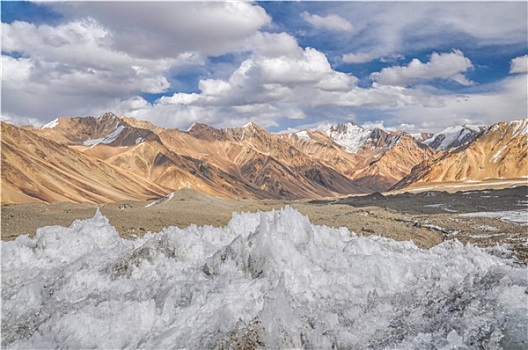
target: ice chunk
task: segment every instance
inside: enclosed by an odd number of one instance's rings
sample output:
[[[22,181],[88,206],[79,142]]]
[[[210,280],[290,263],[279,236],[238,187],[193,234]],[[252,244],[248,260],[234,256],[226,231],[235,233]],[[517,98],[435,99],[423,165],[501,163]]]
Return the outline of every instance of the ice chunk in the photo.
[[[312,225],[307,218],[290,207],[278,211],[234,214],[229,224],[221,228],[192,226],[182,229],[173,227],[132,240],[122,239],[99,210],[92,219],[75,221],[69,228],[56,226],[40,228],[34,238],[22,236],[11,242],[2,242],[2,346],[10,348],[87,348],[211,348],[252,346],[256,348],[456,348],[525,348],[527,343],[528,305],[526,268],[514,265],[512,261],[474,246],[448,241],[428,250],[420,249],[410,242],[399,242],[375,236],[359,237],[346,229]]]

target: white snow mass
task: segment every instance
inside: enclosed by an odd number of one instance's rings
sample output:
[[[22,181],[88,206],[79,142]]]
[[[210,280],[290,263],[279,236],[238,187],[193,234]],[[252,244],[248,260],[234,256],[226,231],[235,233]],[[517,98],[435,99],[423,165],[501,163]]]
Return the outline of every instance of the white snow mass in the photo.
[[[52,128],[54,128],[59,125],[59,123],[58,118],[42,126],[41,129]]]
[[[326,131],[328,136],[338,144],[344,147],[346,152],[351,153],[357,153],[365,143],[371,135],[372,131],[365,129],[358,125],[351,123],[347,123],[343,124],[339,124],[335,126],[330,126],[330,128]]]
[[[92,146],[92,147],[101,143],[105,144],[109,144],[115,141],[119,136],[124,129],[124,126],[118,125],[114,131],[109,134],[105,137],[96,139],[91,139],[84,141],[83,145],[88,146]]]
[[[222,228],[192,226],[182,229],[173,227],[132,240],[123,239],[105,217],[98,212],[93,219],[75,221],[69,228],[56,226],[40,228],[35,237],[21,236],[11,242],[2,242],[2,347],[14,348],[183,348],[196,349],[252,346],[269,348],[432,349],[466,348],[471,349],[519,349],[527,347],[528,304],[526,268],[471,245],[464,246],[456,241],[445,242],[428,250],[419,249],[411,242],[400,242],[378,237],[360,237],[344,228],[338,229],[315,225],[295,210],[288,207],[281,211],[235,214],[229,224]]]

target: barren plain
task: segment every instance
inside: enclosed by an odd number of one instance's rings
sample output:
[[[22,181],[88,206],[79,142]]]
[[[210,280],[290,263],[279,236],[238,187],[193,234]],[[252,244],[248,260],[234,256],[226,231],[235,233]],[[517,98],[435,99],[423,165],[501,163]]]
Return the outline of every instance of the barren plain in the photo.
[[[463,243],[471,243],[483,247],[488,247],[503,243],[508,245],[519,262],[528,263],[528,186],[521,186],[509,189],[475,189],[467,188],[457,192],[435,191],[430,190],[417,193],[376,194],[310,201],[246,200],[230,200],[220,199],[187,189],[174,192],[170,199],[154,202],[140,201],[128,201],[99,205],[100,210],[124,238],[132,238],[149,232],[158,232],[169,226],[186,227],[193,224],[198,226],[209,225],[221,227],[228,223],[234,212],[252,212],[279,209],[289,205],[308,217],[313,224],[335,227],[346,227],[359,235],[376,235],[397,240],[411,240],[421,248],[427,249],[445,240],[456,239]],[[39,227],[54,225],[69,226],[74,220],[89,218],[95,214],[97,206],[92,204],[57,203],[53,204],[30,204],[2,206],[2,240],[12,240],[23,234],[34,235]]]

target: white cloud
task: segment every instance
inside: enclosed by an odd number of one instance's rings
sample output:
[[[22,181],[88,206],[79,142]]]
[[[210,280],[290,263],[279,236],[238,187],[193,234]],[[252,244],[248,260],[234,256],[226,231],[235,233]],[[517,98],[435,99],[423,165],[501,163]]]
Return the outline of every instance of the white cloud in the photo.
[[[427,1],[407,2],[392,1],[388,2],[365,2],[337,2],[332,7],[332,11],[341,15],[348,21],[354,24],[354,30],[342,44],[351,52],[364,52],[369,53],[376,57],[386,57],[396,54],[407,54],[411,49],[412,52],[434,50],[440,47],[453,47],[453,41],[471,41],[473,47],[487,47],[491,45],[526,45],[527,29],[527,2],[455,2],[447,1],[431,2]]]
[[[445,103],[442,98],[424,88],[411,88],[374,83],[371,88],[359,88],[355,77],[333,70],[324,54],[312,48],[301,49],[297,48],[289,54],[276,57],[266,57],[259,53],[242,62],[228,79],[204,79],[199,82],[200,92],[190,94],[178,93],[170,97],[163,97],[155,104],[146,104],[144,109],[119,112],[147,119],[150,115],[161,121],[167,126],[185,128],[194,122],[200,121],[223,127],[239,125],[246,121],[253,120],[264,126],[274,126],[285,119],[306,119],[317,108],[327,106],[347,108],[352,107],[368,107],[383,110],[397,110],[411,106],[423,109],[443,107]]]
[[[35,118],[25,117],[14,117],[8,114],[2,113],[0,116],[1,121],[16,125],[23,125],[42,126],[43,124],[42,122]]]
[[[222,127],[241,125],[251,120],[266,127],[280,125],[287,119],[308,119],[320,108],[359,108],[383,111],[385,115],[398,116],[386,128],[400,127],[413,132],[422,127],[427,130],[439,126],[445,127],[453,122],[468,121],[472,118],[489,119],[504,118],[509,115],[518,115],[523,94],[512,95],[515,89],[505,89],[506,85],[494,88],[496,93],[472,96],[470,105],[464,99],[424,85],[418,85],[412,88],[399,85],[391,85],[374,82],[370,88],[360,88],[355,77],[333,70],[324,54],[312,48],[303,49],[292,45],[290,51],[284,49],[280,55],[263,48],[247,59],[226,79],[204,79],[199,82],[200,93],[177,93],[170,97],[163,97],[154,104],[144,103],[143,108],[118,111],[120,113],[149,119],[162,125],[186,129],[191,123],[199,121]],[[448,77],[453,78],[457,73],[472,65],[459,51],[446,54],[433,54],[429,63],[417,63],[419,75],[407,72],[408,67],[402,67],[398,80],[406,79]],[[283,36],[270,36],[265,44],[274,46],[274,41],[287,42]],[[491,106],[488,99],[502,108],[502,112]],[[437,119],[423,119],[434,115]],[[509,100],[513,105],[506,106]]]
[[[488,125],[498,122],[524,118],[528,115],[527,94],[527,74],[511,76],[498,82],[487,86],[487,92],[462,95],[433,90],[428,93],[432,95],[439,95],[443,103],[433,108],[425,108],[419,105],[412,105],[391,110],[392,114],[398,117],[399,122],[417,125],[421,130],[435,132],[449,126],[461,124],[481,124]]]
[[[333,70],[324,54],[312,48],[303,49],[298,46],[286,45],[291,50],[279,49],[283,53],[277,56],[277,51],[266,49],[262,41],[257,51],[249,58],[243,61],[237,69],[226,79],[201,79],[198,84],[200,93],[176,93],[169,97],[163,97],[154,104],[145,104],[142,110],[126,110],[127,105],[120,102],[118,108],[126,108],[121,113],[146,118],[151,114],[163,119],[165,125],[174,127],[185,128],[194,122],[207,122],[221,127],[238,125],[244,121],[253,120],[264,126],[276,126],[279,119],[303,119],[307,117],[304,109],[326,103],[326,96],[337,96],[340,92],[345,93],[355,88],[357,79],[350,75]],[[265,45],[275,46],[275,39],[279,44],[290,41],[282,35],[274,35],[265,37]]]
[[[161,3],[131,2],[125,6],[116,2],[72,2],[49,4],[66,17],[60,25],[37,25],[21,22],[2,24],[4,50],[14,56],[3,55],[2,113],[12,119],[34,116],[48,120],[60,115],[95,115],[108,110],[149,120],[163,126],[185,128],[194,122],[204,122],[216,126],[235,126],[254,121],[265,127],[282,125],[287,118],[297,123],[316,123],[315,118],[337,118],[366,110],[396,117],[385,125],[413,128],[443,126],[473,118],[478,122],[519,117],[526,108],[526,89],[519,74],[494,86],[491,93],[474,93],[463,98],[423,85],[433,79],[447,79],[465,85],[471,84],[465,75],[472,67],[471,61],[460,51],[432,54],[428,62],[413,61],[407,65],[386,68],[372,75],[372,87],[359,87],[357,77],[334,70],[325,54],[317,49],[300,47],[295,37],[286,33],[269,33],[259,31],[272,20],[259,5],[247,2],[166,2]],[[409,46],[417,52],[448,43],[454,37],[473,38],[475,47],[497,43],[526,43],[526,20],[519,8],[527,4],[461,3],[456,6],[440,3],[396,3],[336,3],[332,5],[333,15],[320,16],[305,12],[301,16],[316,29],[342,31],[338,38],[349,53],[340,57],[343,63],[361,63],[376,59],[394,61],[402,58]],[[195,87],[199,91],[191,93],[177,92],[151,103],[140,96],[145,93],[163,93],[170,89],[171,77],[175,71],[199,67],[203,77]],[[222,55],[227,53],[237,57],[222,66],[224,70],[212,72],[204,65],[209,55]],[[512,60],[510,73],[526,71],[526,55]],[[479,91],[490,90],[489,85],[479,86]]]
[[[144,59],[133,56],[125,52],[114,50],[112,46],[115,39],[113,33],[92,18],[88,18],[77,21],[64,23],[54,27],[47,25],[37,25],[25,22],[14,22],[10,24],[2,23],[3,39],[3,51],[20,53],[35,60],[60,63],[74,69],[82,67],[88,69],[109,71],[116,70],[121,70],[125,67],[135,68],[139,74],[149,74],[166,70],[174,65],[201,62],[201,56],[192,52],[183,52],[169,58]]]
[[[454,50],[453,52],[440,54],[434,52],[431,56],[429,62],[423,63],[417,59],[413,59],[407,66],[399,66],[384,68],[379,72],[372,73],[371,78],[378,83],[386,85],[393,85],[406,86],[421,81],[435,79],[441,79],[452,80],[462,85],[468,86],[473,84],[463,74],[473,67],[471,62],[460,50]]]
[[[118,2],[78,2],[50,4],[57,11],[64,14],[67,18],[92,17],[114,34],[114,40],[113,47],[119,51],[126,52],[134,56],[147,58],[170,57],[189,51],[196,51],[209,55],[219,55],[236,49],[249,37],[255,34],[261,27],[270,23],[271,19],[262,7],[245,1],[231,1],[229,2],[156,2],[155,4],[147,2],[129,2],[125,4]]]
[[[307,12],[301,13],[301,18],[307,22],[314,27],[320,29],[324,29],[334,31],[350,31],[353,29],[353,25],[347,20],[340,16],[334,14],[330,14],[326,16],[320,16],[315,14],[311,14]]]
[[[242,48],[242,49],[250,52],[254,55],[260,55],[266,57],[271,57],[290,56],[295,53],[300,56],[302,50],[299,46],[296,39],[292,36],[284,32],[280,33],[257,32],[252,36],[248,38]]]
[[[306,83],[318,85],[321,89],[336,90],[348,90],[356,81],[348,75],[334,71],[331,67],[325,55],[321,52],[312,48],[306,48],[299,57],[285,57],[287,56],[260,59],[257,63],[262,74],[263,81],[267,83],[277,83],[286,85],[293,84],[302,84]]]
[[[2,54],[3,73],[2,80],[2,107],[4,112],[20,116],[37,116],[47,118],[55,117],[59,114],[84,113],[94,105],[103,105],[113,99],[139,93],[161,93],[169,89],[169,83],[165,76],[168,70],[175,67],[201,63],[203,59],[198,55],[190,53],[182,53],[172,58],[151,59],[139,58],[112,49],[112,34],[92,19],[65,23],[54,27],[46,25],[39,26],[23,22],[2,23],[4,51],[20,53],[22,57],[15,58]]]
[[[369,62],[377,58],[373,55],[368,53],[349,53],[343,55],[342,60],[343,62],[348,63],[356,64],[357,63],[364,63]]]
[[[70,2],[48,4],[65,15],[65,20],[57,25],[37,25],[25,22],[2,23],[2,50],[8,54],[2,56],[3,69],[2,106],[3,112],[15,117],[37,116],[44,120],[54,118],[58,115],[85,115],[122,100],[128,100],[141,93],[163,93],[170,88],[168,77],[178,71],[203,64],[205,60],[205,54],[222,54],[234,49],[242,49],[249,38],[255,37],[260,27],[270,22],[270,18],[260,6],[244,2],[214,3],[155,3],[127,3],[125,7],[119,2],[91,3]]]
[[[519,73],[524,73],[528,72],[528,55],[524,55],[524,56],[517,57],[511,60],[510,69],[510,74]]]
[[[383,120],[375,120],[373,121],[369,121],[362,124],[360,125],[364,128],[368,130],[372,130],[376,128],[381,129],[385,131],[389,131],[402,130],[401,128],[399,129],[393,127],[389,127],[385,125],[385,121]]]

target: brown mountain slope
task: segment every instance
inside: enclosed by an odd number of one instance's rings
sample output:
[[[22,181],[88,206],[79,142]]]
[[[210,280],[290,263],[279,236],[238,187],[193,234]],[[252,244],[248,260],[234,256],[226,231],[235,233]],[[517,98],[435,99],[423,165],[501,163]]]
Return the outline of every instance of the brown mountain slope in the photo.
[[[394,188],[399,189],[419,183],[477,181],[493,179],[511,179],[528,177],[528,119],[498,123],[490,127],[480,136],[472,142],[457,148],[441,152],[414,168],[410,174],[402,179]]]
[[[52,122],[40,128],[30,127],[23,127],[38,135],[62,144],[70,146],[80,146],[91,147],[95,145],[130,146],[137,144],[145,140],[150,141],[154,141],[159,140],[155,132],[156,127],[148,122],[141,121],[131,118],[121,117],[111,113],[106,113],[99,117],[80,117],[70,118],[64,117],[58,118]]]
[[[378,129],[382,134],[377,138],[373,138],[373,142],[367,142],[359,153],[369,162],[366,164],[364,163],[354,175],[358,183],[375,191],[385,191],[399,181],[411,171],[413,167],[430,158],[435,152],[433,149],[416,141],[414,138],[407,134],[399,132],[386,133]],[[369,158],[368,154],[372,154]],[[368,161],[373,158],[374,160]]]
[[[355,124],[347,123],[333,128],[331,134],[346,145],[346,136],[362,139],[362,144],[353,145],[353,142],[343,149],[351,149],[352,154],[348,153],[353,159],[354,166],[345,171],[346,175],[354,179],[357,184],[371,192],[378,191],[385,191],[409,173],[414,166],[429,158],[435,153],[434,149],[422,144],[408,134],[400,131],[388,132],[378,128],[368,131]]]
[[[198,123],[187,133],[174,129],[155,128],[147,124],[147,129],[137,128],[131,119],[106,114],[98,118],[75,118],[71,120],[60,118],[49,127],[37,130],[37,133],[58,139],[72,147],[99,159],[112,166],[120,168],[135,176],[164,186],[172,190],[184,188],[192,188],[212,195],[229,198],[310,198],[364,192],[349,178],[318,160],[307,155],[295,148],[294,141],[286,142],[287,137],[270,133],[253,124],[242,128],[226,129],[217,129]],[[139,132],[150,137],[135,139]]]
[[[99,117],[60,118],[41,128],[22,127],[17,136],[6,142],[6,152],[2,151],[2,159],[6,159],[6,180],[2,198],[11,203],[28,201],[31,196],[46,201],[85,201],[102,202],[134,197],[161,196],[175,190],[190,188],[211,195],[224,198],[287,199],[328,197],[388,190],[421,163],[421,173],[416,169],[413,176],[428,181],[437,175],[440,181],[473,176],[473,170],[434,170],[426,177],[427,168],[454,151],[432,155],[436,152],[403,132],[388,132],[380,129],[366,130],[350,123],[334,128],[332,133],[306,130],[290,134],[273,134],[252,123],[238,128],[220,129],[197,123],[187,131],[157,127],[148,122],[107,113]],[[31,149],[13,147],[26,133],[38,134],[40,138],[33,140],[46,145],[36,145]],[[511,145],[500,146],[495,142],[497,150],[475,151],[475,159],[480,159],[479,154],[495,151],[500,159],[509,157]],[[497,174],[487,174],[490,178],[511,176],[511,166],[497,167]],[[73,169],[77,180],[80,175],[83,190],[70,188]],[[52,148],[46,158],[39,159],[31,150]],[[32,187],[26,188],[23,182],[7,178],[17,171],[13,178],[27,176]],[[69,190],[63,190],[59,185],[62,172]],[[105,175],[109,169],[118,173],[123,179]],[[523,167],[522,160],[515,158],[511,163]],[[81,157],[79,170],[76,165],[75,157]],[[58,158],[67,157],[64,161],[52,157],[56,152]],[[89,159],[91,166],[81,165]],[[26,164],[26,168],[19,168],[18,163]],[[408,184],[416,179],[407,177]],[[32,172],[31,167],[39,169]]]
[[[1,122],[2,172],[1,176],[2,190],[1,200],[3,204],[38,202],[52,202],[65,201],[98,203],[129,199],[143,199],[159,197],[167,193],[168,189],[132,175],[90,156],[68,147],[38,136],[30,131]]]
[[[431,154],[430,150],[402,133],[388,133],[378,129],[374,129],[358,154],[347,152],[345,147],[338,145],[324,131],[307,131],[303,134],[272,134],[252,122],[243,127],[227,129],[218,129],[202,124],[196,124],[187,132],[156,127],[150,123],[106,113],[100,117],[72,118],[60,118],[39,129],[29,128],[33,133],[52,139],[104,162],[112,167],[121,169],[132,176],[148,183],[155,183],[170,191],[185,188],[191,188],[211,195],[228,198],[291,198],[311,198],[335,196],[386,190],[402,178],[415,165]]]
[[[338,171],[299,149],[294,140],[285,135],[279,135],[270,133],[255,124],[251,123],[243,127],[228,129],[216,129],[203,124],[196,124],[186,133],[174,130],[166,130],[159,135],[163,143],[174,152],[179,152],[188,156],[198,157],[208,164],[215,166],[236,178],[242,183],[264,191],[264,198],[311,198],[325,196],[333,196],[345,193],[355,193],[364,192],[351,179],[345,176]]]

